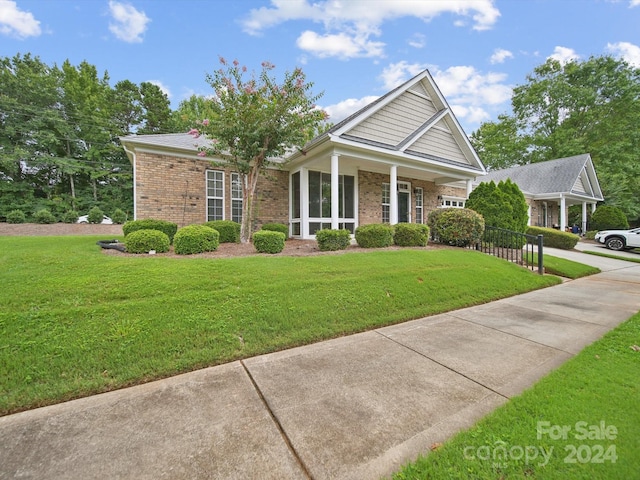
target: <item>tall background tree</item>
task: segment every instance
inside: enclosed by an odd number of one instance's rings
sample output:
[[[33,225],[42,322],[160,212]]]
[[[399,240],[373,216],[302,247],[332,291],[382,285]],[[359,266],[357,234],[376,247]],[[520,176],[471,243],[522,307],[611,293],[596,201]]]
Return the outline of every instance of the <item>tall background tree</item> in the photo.
[[[290,72],[286,72],[281,84],[269,73],[275,68],[270,62],[263,62],[260,74],[249,74],[246,67],[240,65],[236,59],[231,63],[220,57],[222,67],[206,77],[216,94],[210,101],[212,117],[204,120],[192,132],[195,136],[203,133],[212,140],[212,147],[200,153],[225,158],[241,176],[243,187],[243,206],[241,230],[241,242],[249,242],[251,235],[255,192],[258,179],[273,162],[274,158],[282,157],[293,148],[301,148],[319,128],[328,115],[314,104],[320,96],[312,93],[313,83],[307,81],[304,72],[298,68]]]
[[[640,217],[640,104],[640,70],[624,61],[605,56],[563,64],[551,59],[536,68],[526,79],[526,83],[515,88],[512,97],[512,115],[501,115],[497,121],[483,124],[470,138],[488,169],[496,169],[587,153],[591,154],[607,204],[619,207],[632,222]]]

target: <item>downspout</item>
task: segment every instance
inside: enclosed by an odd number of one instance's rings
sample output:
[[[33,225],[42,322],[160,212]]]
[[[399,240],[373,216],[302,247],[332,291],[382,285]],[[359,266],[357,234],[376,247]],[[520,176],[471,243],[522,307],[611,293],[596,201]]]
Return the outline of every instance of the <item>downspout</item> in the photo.
[[[137,198],[136,177],[137,179],[136,170],[136,156],[135,152],[128,149],[126,145],[122,144],[126,154],[131,159],[133,170],[133,220],[137,220]]]

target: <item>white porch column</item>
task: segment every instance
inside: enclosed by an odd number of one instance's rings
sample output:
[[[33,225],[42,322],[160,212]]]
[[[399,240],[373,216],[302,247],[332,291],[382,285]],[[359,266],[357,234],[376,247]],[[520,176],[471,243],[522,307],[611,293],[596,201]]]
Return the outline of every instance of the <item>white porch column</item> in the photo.
[[[390,169],[390,224],[394,225],[398,223],[398,197],[397,174],[397,165],[392,165]]]
[[[587,228],[587,202],[583,200],[582,205],[582,226],[581,226],[583,236],[586,232]]]
[[[300,180],[301,202],[301,235],[303,239],[309,239],[309,192],[308,169],[303,167],[300,171]]]
[[[560,199],[560,229],[561,231],[565,231],[567,225],[566,224],[566,200],[563,194],[561,194]]]
[[[527,213],[528,218],[527,223],[528,226],[532,226],[532,205],[530,204],[528,204]]]
[[[473,190],[473,181],[469,179],[469,180],[466,181],[466,197],[468,200],[469,196]]]
[[[339,227],[339,156],[336,154],[332,154],[331,157],[331,229],[337,230]]]
[[[595,211],[597,207],[597,205],[595,202],[591,204],[591,213],[593,214]]]

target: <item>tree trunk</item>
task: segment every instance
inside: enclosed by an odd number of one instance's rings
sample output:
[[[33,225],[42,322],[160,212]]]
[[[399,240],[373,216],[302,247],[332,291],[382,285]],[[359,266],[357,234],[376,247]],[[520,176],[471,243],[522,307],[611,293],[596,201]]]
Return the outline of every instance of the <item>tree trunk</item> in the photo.
[[[251,241],[252,233],[252,228],[255,193],[257,182],[259,175],[259,167],[254,165],[247,174],[240,174],[242,179],[243,187],[243,197],[241,231],[240,233],[241,239],[241,243],[248,243]]]
[[[74,178],[73,173],[69,174],[70,186],[72,201],[72,207],[74,211],[76,208],[76,202],[75,185]]]

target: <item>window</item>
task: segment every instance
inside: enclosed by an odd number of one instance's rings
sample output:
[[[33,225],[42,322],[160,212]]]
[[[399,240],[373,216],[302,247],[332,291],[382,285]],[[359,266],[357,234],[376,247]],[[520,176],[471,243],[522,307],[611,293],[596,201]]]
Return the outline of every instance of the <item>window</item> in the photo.
[[[415,197],[416,219],[416,223],[420,224],[424,223],[423,204],[423,188],[417,187],[415,190]]]
[[[218,220],[224,219],[224,172],[215,170],[207,170],[206,175],[207,191],[207,221]]]
[[[309,209],[309,234],[313,235],[318,230],[324,228],[331,228],[331,174],[314,171],[309,171],[308,175]],[[338,215],[340,220],[338,228],[343,228],[353,232],[355,225],[355,176],[339,175],[338,180]],[[298,199],[300,187],[295,184],[300,181],[297,173],[292,176],[294,194]],[[299,208],[294,200],[292,215],[293,219],[300,215]],[[295,220],[292,224],[295,232]]]
[[[382,183],[382,223],[390,223],[390,184],[386,183]]]
[[[243,191],[241,177],[239,173],[231,173],[231,220],[238,223],[242,223],[243,197]]]
[[[464,208],[465,206],[466,199],[460,197],[442,196],[441,198],[441,202],[440,206],[443,208]]]

